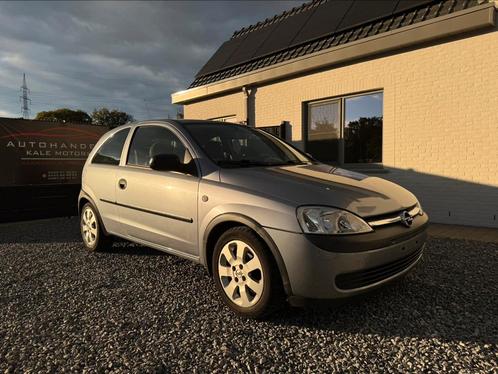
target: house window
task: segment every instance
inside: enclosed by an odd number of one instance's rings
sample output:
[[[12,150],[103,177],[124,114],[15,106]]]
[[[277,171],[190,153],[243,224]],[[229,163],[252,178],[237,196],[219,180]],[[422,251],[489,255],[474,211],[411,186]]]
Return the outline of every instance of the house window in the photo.
[[[339,161],[339,144],[341,128],[340,111],[340,100],[336,101],[329,101],[309,104],[309,116],[307,132],[307,145],[306,150],[315,157],[325,162],[335,162]]]
[[[322,162],[340,164],[366,164],[382,162],[382,136],[383,114],[383,92],[374,92],[366,94],[336,98],[307,104],[308,112],[308,122],[305,128],[306,151]]]

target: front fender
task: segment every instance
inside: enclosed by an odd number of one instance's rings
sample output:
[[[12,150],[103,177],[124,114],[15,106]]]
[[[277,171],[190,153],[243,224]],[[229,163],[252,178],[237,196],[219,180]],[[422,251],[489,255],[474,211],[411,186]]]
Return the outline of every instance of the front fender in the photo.
[[[287,271],[283,260],[279,250],[271,237],[263,227],[253,219],[240,213],[230,212],[217,215],[207,225],[204,232],[200,254],[200,259],[201,263],[208,268],[209,266],[207,256],[208,247],[207,249],[209,235],[216,226],[225,222],[237,222],[250,228],[255,231],[266,244],[271,252],[276,263],[280,274],[286,295],[292,295],[292,291]]]

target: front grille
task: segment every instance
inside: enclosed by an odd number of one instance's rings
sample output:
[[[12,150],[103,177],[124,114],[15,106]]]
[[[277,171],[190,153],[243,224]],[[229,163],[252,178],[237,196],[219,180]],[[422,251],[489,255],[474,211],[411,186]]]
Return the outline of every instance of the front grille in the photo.
[[[367,222],[371,227],[375,228],[375,227],[387,225],[400,222],[402,221],[401,216],[403,212],[408,212],[409,216],[414,219],[418,216],[423,214],[418,203],[408,208],[395,212],[390,213],[376,216],[367,218]]]
[[[423,247],[421,247],[407,256],[406,256],[389,263],[368,269],[363,270],[350,273],[341,274],[337,276],[335,281],[338,288],[340,289],[349,290],[364,287],[379,282],[397,274],[410,267],[419,257],[423,251]]]

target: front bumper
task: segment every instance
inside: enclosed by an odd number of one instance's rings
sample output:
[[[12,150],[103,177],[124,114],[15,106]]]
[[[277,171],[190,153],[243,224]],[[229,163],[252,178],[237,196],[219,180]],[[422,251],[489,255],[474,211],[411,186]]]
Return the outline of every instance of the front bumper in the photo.
[[[353,248],[344,248],[340,241],[335,244],[333,237],[329,237],[328,247],[324,248],[323,237],[319,243],[311,241],[306,235],[266,228],[279,250],[286,268],[291,290],[292,296],[317,299],[335,299],[353,296],[374,289],[405,274],[411,270],[421,258],[427,235],[427,217],[422,216],[419,224],[410,234],[388,242],[389,244],[378,248],[358,251]],[[361,239],[359,247],[364,247],[365,239]]]

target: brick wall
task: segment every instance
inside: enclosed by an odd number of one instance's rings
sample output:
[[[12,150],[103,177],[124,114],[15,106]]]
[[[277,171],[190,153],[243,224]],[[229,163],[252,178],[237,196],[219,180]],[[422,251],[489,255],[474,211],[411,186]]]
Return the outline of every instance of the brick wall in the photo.
[[[256,125],[279,124],[283,119],[291,122],[292,141],[301,146],[302,102],[323,98],[345,95],[368,90],[384,89],[383,165],[389,172],[378,176],[401,183],[417,195],[434,222],[453,223],[482,226],[498,227],[498,31],[462,39],[345,66],[273,84],[258,87],[255,98]],[[244,94],[239,93],[184,106],[186,118],[209,118],[234,113],[242,120],[245,113]]]
[[[245,98],[245,94],[241,92],[235,93],[196,103],[195,105],[184,105],[184,117],[190,119],[210,119],[214,118],[227,117],[233,115],[237,116],[235,122],[241,122],[246,120]]]

